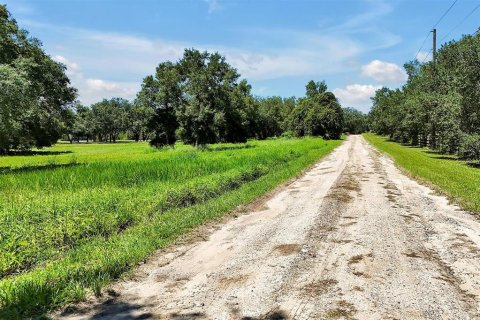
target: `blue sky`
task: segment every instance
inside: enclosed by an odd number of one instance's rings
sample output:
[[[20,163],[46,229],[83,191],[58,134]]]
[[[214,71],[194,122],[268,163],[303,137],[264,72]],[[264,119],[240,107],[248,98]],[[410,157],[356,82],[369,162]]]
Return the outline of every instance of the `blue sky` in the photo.
[[[115,96],[133,99],[144,77],[154,72],[156,65],[165,60],[178,60],[186,47],[221,52],[253,86],[253,92],[258,95],[303,96],[305,83],[310,79],[325,80],[344,106],[354,107],[366,112],[370,107],[370,97],[379,86],[398,87],[405,81],[405,74],[401,66],[414,58],[429,31],[454,0],[421,1],[405,0],[296,1],[268,0],[180,0],[176,1],[132,0],[3,0],[19,25],[41,40],[48,54],[67,65],[70,78],[79,91],[79,99],[87,104]],[[451,10],[438,25],[438,39],[448,36],[443,42],[477,31],[480,18],[480,8],[465,20],[465,16],[479,4],[480,0],[458,0]],[[432,45],[429,37],[419,55],[420,60],[424,59]]]

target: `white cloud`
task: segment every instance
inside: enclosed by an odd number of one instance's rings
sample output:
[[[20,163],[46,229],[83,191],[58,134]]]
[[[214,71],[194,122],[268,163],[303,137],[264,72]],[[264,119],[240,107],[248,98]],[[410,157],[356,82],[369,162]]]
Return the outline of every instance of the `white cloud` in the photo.
[[[117,82],[98,79],[85,78],[84,74],[80,71],[80,67],[78,64],[63,56],[57,55],[53,57],[53,59],[67,66],[67,74],[70,78],[72,85],[78,89],[81,102],[88,104],[94,103],[106,98],[121,97],[129,100],[133,99],[140,88],[139,83],[133,82]]]
[[[106,99],[117,97],[124,98],[130,100],[134,99],[137,93],[140,89],[140,84],[136,82],[110,81],[99,79],[84,78],[82,74],[72,78],[72,82],[75,87],[78,88],[81,102],[87,104],[91,104]]]
[[[66,58],[60,55],[55,55],[52,59],[63,64],[67,67],[67,72],[66,70],[67,75],[72,75],[79,71],[79,67],[77,63],[72,62]]]
[[[113,83],[108,83],[103,80],[97,79],[87,79],[86,82],[87,86],[91,89],[97,91],[103,90],[108,91],[112,91],[118,88],[118,85]]]
[[[363,65],[361,74],[364,76],[370,77],[378,81],[392,83],[400,83],[406,81],[407,76],[404,70],[396,64],[382,61],[378,60],[374,60],[367,64],[368,65]]]
[[[83,80],[79,83],[78,87],[81,95],[84,95],[89,97],[91,101],[88,101],[91,103],[99,101],[105,98],[121,97],[129,100],[133,99],[140,88],[140,85],[137,83],[119,82],[108,81],[99,79],[80,79]]]
[[[347,85],[345,88],[338,88],[331,90],[337,97],[342,105],[346,107],[353,107],[365,112],[367,112],[371,104],[370,98],[374,96],[376,90],[380,89],[383,86],[372,85],[370,84],[366,85],[356,84]]]

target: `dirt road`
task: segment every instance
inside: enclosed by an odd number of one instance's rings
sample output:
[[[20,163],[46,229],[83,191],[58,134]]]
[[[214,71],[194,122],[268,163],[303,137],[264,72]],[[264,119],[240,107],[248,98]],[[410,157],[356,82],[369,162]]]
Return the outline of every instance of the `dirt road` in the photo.
[[[73,319],[346,319],[480,319],[480,224],[478,220],[401,173],[390,160],[370,147],[361,136],[351,136],[345,143],[300,178],[269,199],[258,211],[245,214],[213,229],[205,241],[176,247],[166,254],[159,254],[139,269],[134,279],[113,285],[110,298],[80,306],[80,311],[64,316]]]

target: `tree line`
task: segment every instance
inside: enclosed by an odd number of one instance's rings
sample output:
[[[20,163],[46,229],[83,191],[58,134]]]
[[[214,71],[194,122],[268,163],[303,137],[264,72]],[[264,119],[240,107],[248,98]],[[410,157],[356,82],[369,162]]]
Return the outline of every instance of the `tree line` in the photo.
[[[217,53],[200,52],[194,49],[186,49],[182,59],[175,63],[169,62],[162,63],[157,67],[155,75],[145,77],[136,102],[155,111],[149,127],[155,132],[151,143],[158,146],[174,144],[177,138],[188,144],[199,146],[210,143],[227,142],[244,142],[249,138],[263,139],[290,133],[295,136],[316,135],[335,139],[339,138],[342,131],[343,116],[341,107],[333,94],[328,92],[324,82],[318,83],[311,81],[307,85],[307,97],[300,99],[291,98],[283,99],[278,97],[258,98],[251,95],[251,87],[246,80],[240,80],[240,76],[235,69],[227,63],[224,57]],[[302,116],[308,113],[307,117]]]
[[[152,145],[158,147],[172,145],[178,140],[197,146],[221,142],[244,142],[249,138],[262,139],[282,136],[321,136],[328,139],[338,139],[343,132],[359,133],[367,129],[366,116],[353,109],[343,109],[334,94],[328,91],[325,82],[310,81],[306,86],[306,94],[303,98],[257,97],[251,93],[252,86],[218,53],[201,52],[194,49],[186,49],[182,58],[175,62],[168,61],[160,63],[153,74],[144,78],[140,91],[132,102],[121,98],[105,99],[90,106],[81,105],[77,100],[77,90],[72,87],[66,73],[66,66],[54,60],[43,51],[41,42],[19,27],[4,5],[0,6],[0,153],[7,153],[12,150],[25,150],[50,146],[62,137],[73,142],[87,141],[114,142],[121,138],[138,140],[149,140]]]
[[[176,65],[168,62],[159,64],[156,74],[145,78],[136,99],[132,102],[120,98],[106,99],[89,107],[78,105],[69,113],[70,118],[66,137],[72,142],[80,140],[106,142],[115,142],[121,133],[125,138],[136,140],[149,140],[152,145],[159,147],[174,144],[179,139],[185,143],[197,146],[221,142],[244,142],[249,138],[260,139],[284,136],[321,136],[328,139],[338,139],[347,127],[351,133],[363,132],[365,115],[353,109],[342,109],[333,93],[328,92],[325,82],[310,81],[306,87],[307,94],[305,98],[257,97],[251,94],[251,87],[245,80],[233,81],[215,73],[216,68],[224,71],[230,69],[226,74],[238,77],[235,70],[217,53],[211,54],[187,48],[185,56],[202,56],[208,59],[213,58],[213,63],[222,62],[222,66],[210,66],[210,61],[205,62],[205,71],[196,70],[190,74],[210,81],[202,81],[179,76],[179,70],[185,70],[183,58]],[[199,63],[188,61],[189,65],[199,65]]]
[[[144,78],[141,89],[133,103],[117,98],[102,101],[87,108],[78,105],[75,112],[71,113],[69,136],[70,141],[90,140],[115,142],[120,133],[125,133],[128,138],[137,140],[150,140],[151,145],[159,147],[175,144],[177,140],[196,146],[222,142],[245,142],[248,138],[262,139],[281,136],[321,136],[328,139],[339,139],[344,129],[344,113],[355,119],[355,115],[365,116],[354,110],[343,110],[334,94],[328,91],[325,82],[310,81],[306,86],[306,96],[302,98],[258,97],[251,94],[251,85],[238,74],[237,70],[227,63],[225,58],[218,53],[201,52],[195,49],[186,49],[182,58],[176,62],[163,62],[158,65],[155,74]],[[350,122],[354,132],[361,131],[356,123]]]
[[[68,113],[64,139],[73,143],[81,140],[101,142],[116,142],[121,134],[126,139],[138,141],[142,140],[144,141],[150,138],[150,131],[148,123],[153,114],[152,110],[146,107],[132,103],[125,99],[119,98],[113,98],[111,99],[105,99],[88,107],[82,105],[78,103]]]
[[[480,159],[480,34],[463,36],[459,41],[452,41],[442,46],[438,52],[436,60],[422,64],[417,61],[407,62],[404,67],[408,75],[408,81],[404,86],[398,89],[383,88],[377,91],[373,99],[373,107],[369,115],[372,129],[377,133],[389,136],[392,140],[417,146],[428,147],[443,154],[456,154],[464,159]]]

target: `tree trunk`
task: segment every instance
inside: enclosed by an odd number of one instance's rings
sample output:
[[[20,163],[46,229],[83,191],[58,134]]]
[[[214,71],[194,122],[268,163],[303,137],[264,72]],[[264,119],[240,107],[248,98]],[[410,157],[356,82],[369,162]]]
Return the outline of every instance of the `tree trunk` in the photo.
[[[435,150],[436,150],[437,146],[436,131],[436,126],[437,125],[433,124],[432,129],[432,134],[431,132],[432,140],[432,149]]]

